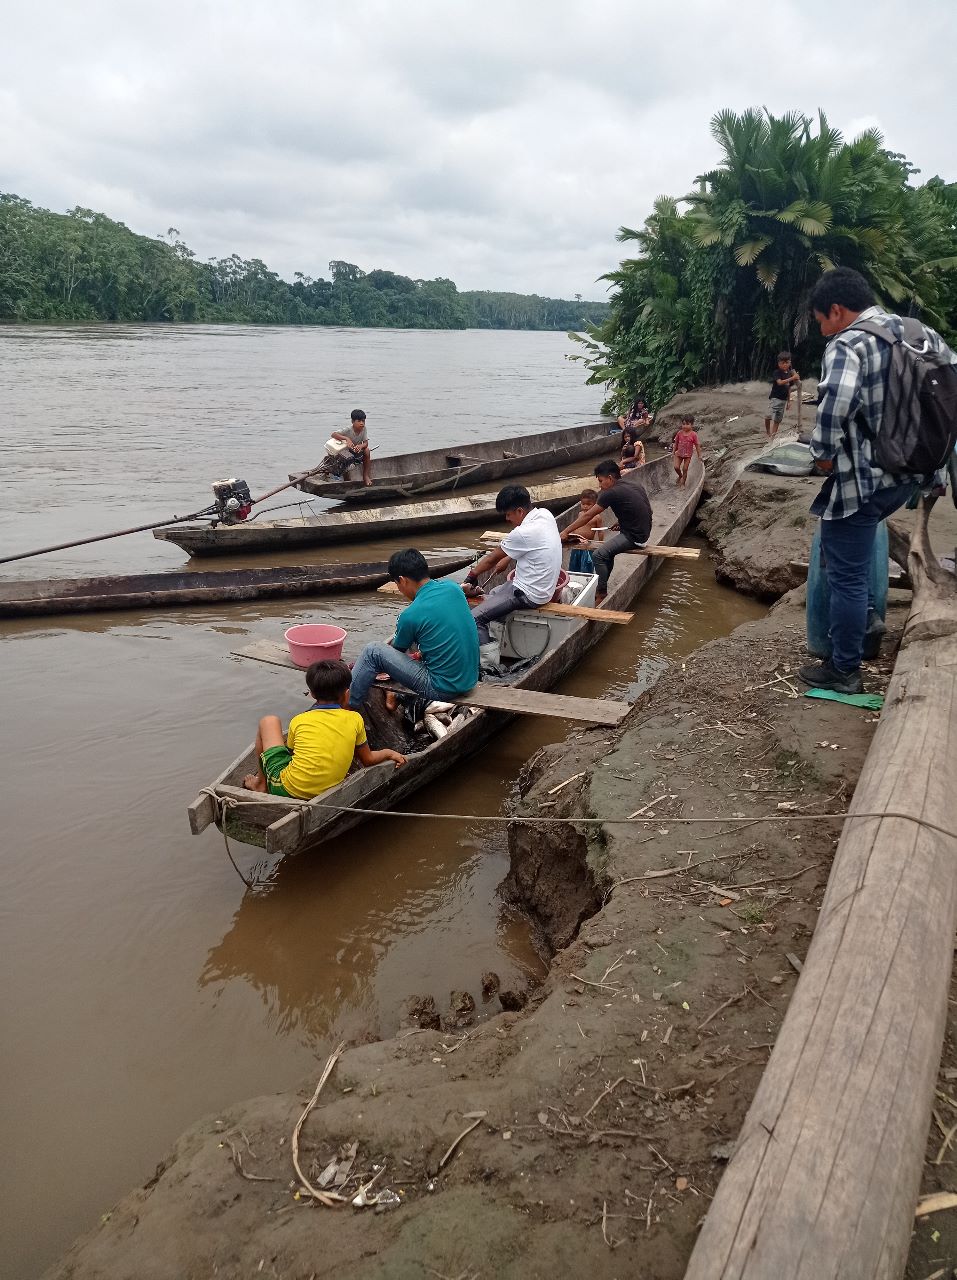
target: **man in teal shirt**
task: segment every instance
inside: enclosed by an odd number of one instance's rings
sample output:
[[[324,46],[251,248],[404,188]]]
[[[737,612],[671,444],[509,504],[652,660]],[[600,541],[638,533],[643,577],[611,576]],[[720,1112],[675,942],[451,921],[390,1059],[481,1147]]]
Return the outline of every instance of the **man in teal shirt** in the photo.
[[[431,701],[442,701],[467,692],[478,682],[479,670],[478,636],[473,616],[460,586],[448,580],[431,580],[427,561],[418,550],[410,549],[393,554],[387,570],[403,596],[412,603],[398,617],[395,635],[390,644],[370,643],[363,648],[354,666],[350,694],[350,708],[360,709],[377,674],[382,672]],[[410,649],[420,652],[421,661],[407,656]]]

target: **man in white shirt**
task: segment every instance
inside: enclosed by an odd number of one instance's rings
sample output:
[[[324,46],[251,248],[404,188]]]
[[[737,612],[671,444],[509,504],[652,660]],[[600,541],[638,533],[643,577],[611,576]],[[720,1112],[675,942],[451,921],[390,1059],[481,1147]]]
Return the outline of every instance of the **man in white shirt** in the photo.
[[[467,597],[478,595],[478,580],[482,575],[503,570],[509,560],[516,561],[513,579],[494,588],[473,611],[481,646],[490,642],[488,623],[500,621],[516,610],[540,607],[552,600],[562,567],[562,543],[554,516],[547,509],[534,507],[527,489],[516,484],[501,489],[496,498],[496,510],[512,528],[497,548],[475,563],[462,584]]]

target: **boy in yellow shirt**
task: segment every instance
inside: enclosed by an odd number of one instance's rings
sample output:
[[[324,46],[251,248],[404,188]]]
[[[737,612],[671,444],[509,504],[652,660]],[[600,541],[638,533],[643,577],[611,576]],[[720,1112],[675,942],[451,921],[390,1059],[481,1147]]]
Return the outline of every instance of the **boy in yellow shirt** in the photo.
[[[283,735],[280,718],[271,714],[260,719],[256,742],[259,771],[243,778],[243,787],[253,791],[290,798],[311,799],[344,780],[355,758],[364,767],[392,760],[397,768],[406,763],[406,757],[391,749],[371,750],[367,743],[364,721],[360,714],[347,708],[352,674],[345,662],[337,660],[322,660],[312,664],[306,671],[306,684],[315,701],[313,708],[292,718],[287,735]]]

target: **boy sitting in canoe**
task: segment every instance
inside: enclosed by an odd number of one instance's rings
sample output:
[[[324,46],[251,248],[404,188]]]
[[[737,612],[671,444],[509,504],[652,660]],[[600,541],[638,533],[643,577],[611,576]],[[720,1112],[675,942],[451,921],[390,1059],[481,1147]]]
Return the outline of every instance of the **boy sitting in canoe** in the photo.
[[[323,660],[312,663],[305,674],[308,691],[315,700],[313,707],[291,719],[288,732],[284,737],[279,716],[269,715],[260,719],[255,748],[259,761],[259,772],[244,777],[243,786],[252,791],[283,797],[308,800],[338,784],[345,778],[355,759],[364,767],[391,760],[398,767],[406,763],[406,757],[392,749],[371,750],[367,743],[363,717],[347,707],[353,675],[344,661]]]
[[[353,465],[362,463],[363,483],[367,488],[372,485],[371,464],[371,454],[366,424],[366,413],[360,409],[356,409],[351,412],[351,426],[349,432],[333,432],[331,438],[348,443]]]

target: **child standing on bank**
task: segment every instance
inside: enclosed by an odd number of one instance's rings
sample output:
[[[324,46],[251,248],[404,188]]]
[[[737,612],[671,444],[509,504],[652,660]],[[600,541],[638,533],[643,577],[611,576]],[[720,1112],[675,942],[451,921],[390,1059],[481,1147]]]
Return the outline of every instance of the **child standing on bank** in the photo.
[[[678,431],[673,439],[673,463],[676,476],[676,487],[685,487],[691,459],[695,452],[701,460],[701,453],[699,440],[694,428],[695,419],[693,415],[683,415]]]
[[[259,761],[258,773],[244,776],[243,786],[252,791],[284,797],[309,800],[339,783],[345,778],[355,758],[363,767],[394,760],[396,767],[406,764],[406,757],[392,750],[371,750],[367,743],[363,716],[347,708],[353,673],[343,661],[321,660],[310,665],[305,674],[308,691],[315,700],[313,707],[291,719],[288,734],[284,735],[279,717],[270,715],[260,719],[255,748]]]
[[[780,426],[794,386],[800,386],[800,375],[791,367],[791,352],[782,350],[777,357],[777,367],[770,387],[768,414],[764,420],[767,439],[773,439]]]

